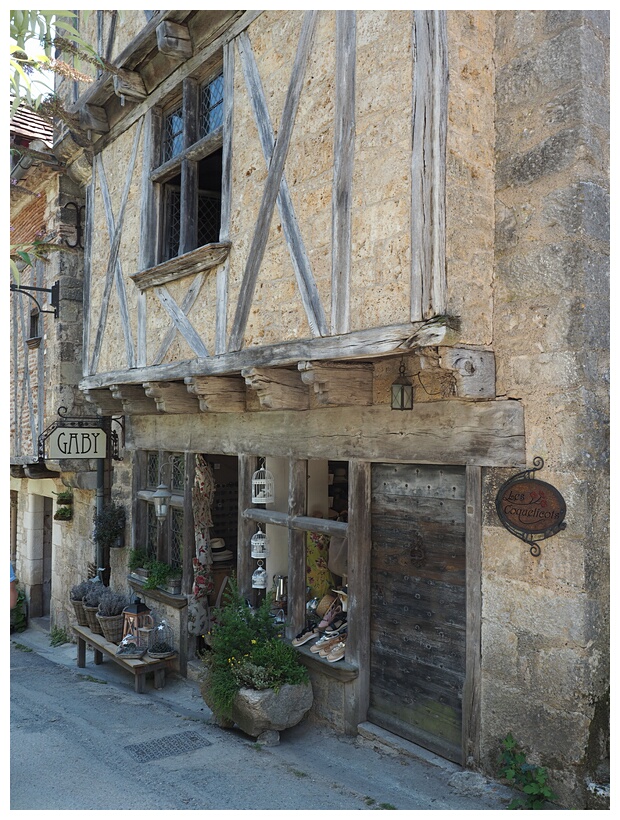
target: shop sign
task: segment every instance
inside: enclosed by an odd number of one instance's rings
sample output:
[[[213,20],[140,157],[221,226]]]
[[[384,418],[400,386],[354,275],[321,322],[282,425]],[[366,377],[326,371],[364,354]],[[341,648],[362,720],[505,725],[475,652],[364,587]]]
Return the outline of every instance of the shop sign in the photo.
[[[534,472],[541,469],[544,464],[543,458],[535,457],[532,469],[514,476],[502,485],[496,497],[496,508],[500,519],[505,527],[514,535],[531,544],[530,551],[532,555],[539,556],[541,551],[536,542],[552,536],[565,528],[566,503],[558,490],[550,484],[533,477]]]
[[[48,448],[49,458],[54,459],[70,458],[74,459],[97,458],[106,458],[107,441],[106,432],[101,428],[81,428],[57,427],[48,436]]]

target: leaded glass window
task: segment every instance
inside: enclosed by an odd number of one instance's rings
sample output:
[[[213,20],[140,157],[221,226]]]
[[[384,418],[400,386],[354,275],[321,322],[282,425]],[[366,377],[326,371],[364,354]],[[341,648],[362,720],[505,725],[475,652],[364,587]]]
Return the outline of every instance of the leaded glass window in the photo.
[[[168,161],[181,153],[183,146],[183,108],[181,106],[174,111],[166,116],[165,121],[164,148],[164,162]]]
[[[147,453],[147,487],[152,488],[156,488],[159,483],[159,454],[155,450]]]
[[[154,504],[148,503],[147,506],[147,516],[146,551],[149,557],[149,558],[156,559],[157,555],[157,530],[158,524],[155,512]]]
[[[182,568],[183,558],[183,524],[184,516],[183,509],[174,507],[171,510],[170,533],[170,565],[177,569]]]
[[[184,490],[185,466],[184,454],[174,454],[172,463],[171,488],[173,492],[178,492],[182,493]]]
[[[223,75],[220,75],[213,80],[202,87],[201,92],[200,136],[203,137],[211,133],[223,124]]]

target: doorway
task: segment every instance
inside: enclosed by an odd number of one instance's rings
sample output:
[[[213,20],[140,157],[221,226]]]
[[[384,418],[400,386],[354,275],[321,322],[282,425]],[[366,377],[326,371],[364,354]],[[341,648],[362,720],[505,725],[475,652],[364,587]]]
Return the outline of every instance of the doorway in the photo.
[[[465,467],[404,464],[373,464],[372,471],[371,631],[370,702],[368,718],[374,723],[457,763],[462,763],[463,688],[465,677],[466,616]]]

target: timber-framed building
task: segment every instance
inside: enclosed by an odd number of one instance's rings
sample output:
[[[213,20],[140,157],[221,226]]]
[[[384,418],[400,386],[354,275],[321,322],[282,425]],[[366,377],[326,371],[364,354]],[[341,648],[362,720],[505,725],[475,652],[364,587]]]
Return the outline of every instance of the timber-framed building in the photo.
[[[301,647],[316,691],[312,717],[350,735],[375,724],[467,767],[494,773],[499,742],[510,730],[550,774],[563,805],[591,805],[604,774],[608,699],[608,581],[607,340],[609,19],[608,12],[514,11],[172,11],[91,14],[82,29],[115,66],[86,87],[66,82],[62,92],[79,119],[87,148],[63,132],[55,149],[82,180],[86,210],[81,391],[97,413],[122,424],[121,460],[107,463],[109,492],[128,512],[127,548],[109,551],[110,585],[134,589],[176,628],[180,672],[189,674],[205,638],[204,596],[196,595],[196,560],[218,586],[233,571],[245,596],[257,601],[250,541],[259,529],[268,535],[267,578],[287,578],[286,634],[290,640],[303,628],[316,545],[348,544],[343,566],[328,579],[348,592],[348,632],[345,660],[327,664]],[[494,501],[502,483],[531,467],[538,456],[545,462],[541,476],[566,499],[566,528],[542,542],[539,556],[501,524]],[[128,554],[133,548],[173,565],[182,577],[181,593],[149,592],[129,570]],[[252,481],[261,467],[274,479],[274,501],[252,501]],[[403,376],[413,389],[412,409],[392,409],[392,387]],[[156,518],[156,488],[163,482],[171,492],[165,520]],[[213,489],[209,510],[197,496],[197,475]],[[71,612],[59,594],[58,617]]]

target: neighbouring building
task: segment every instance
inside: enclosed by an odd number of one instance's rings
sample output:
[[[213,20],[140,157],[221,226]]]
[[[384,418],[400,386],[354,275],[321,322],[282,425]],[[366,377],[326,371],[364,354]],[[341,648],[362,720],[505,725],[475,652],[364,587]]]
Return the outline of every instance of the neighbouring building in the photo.
[[[112,65],[87,86],[66,80],[59,90],[81,124],[80,140],[65,128],[56,138],[54,153],[83,185],[85,215],[83,329],[79,411],[99,415],[122,429],[119,461],[106,460],[106,493],[128,511],[127,547],[109,550],[110,586],[134,591],[175,628],[179,672],[189,675],[208,638],[207,599],[212,604],[225,576],[233,574],[251,603],[265,593],[255,583],[260,566],[279,593],[290,639],[305,625],[307,599],[321,586],[346,589],[349,627],[344,660],[329,664],[300,646],[315,691],[312,719],[354,735],[362,724],[380,726],[470,768],[495,774],[500,741],[511,731],[532,761],[547,767],[561,806],[601,807],[608,778],[609,702],[608,260],[609,256],[609,11],[237,11],[92,12],[79,28]],[[544,518],[553,491],[565,502],[564,527],[541,529],[524,541],[503,525],[495,502],[504,483],[519,473],[547,483],[549,495],[518,501]],[[84,515],[70,545],[54,544],[53,568],[75,583],[93,557]],[[182,579],[180,593],[148,589],[128,565],[139,552],[173,566]],[[266,559],[253,558],[251,538],[262,532],[270,541]],[[392,409],[408,382],[414,396],[411,409]],[[273,502],[252,494],[263,478],[274,486]],[[53,618],[70,623],[69,602],[58,598]],[[165,486],[166,515],[157,501]]]

